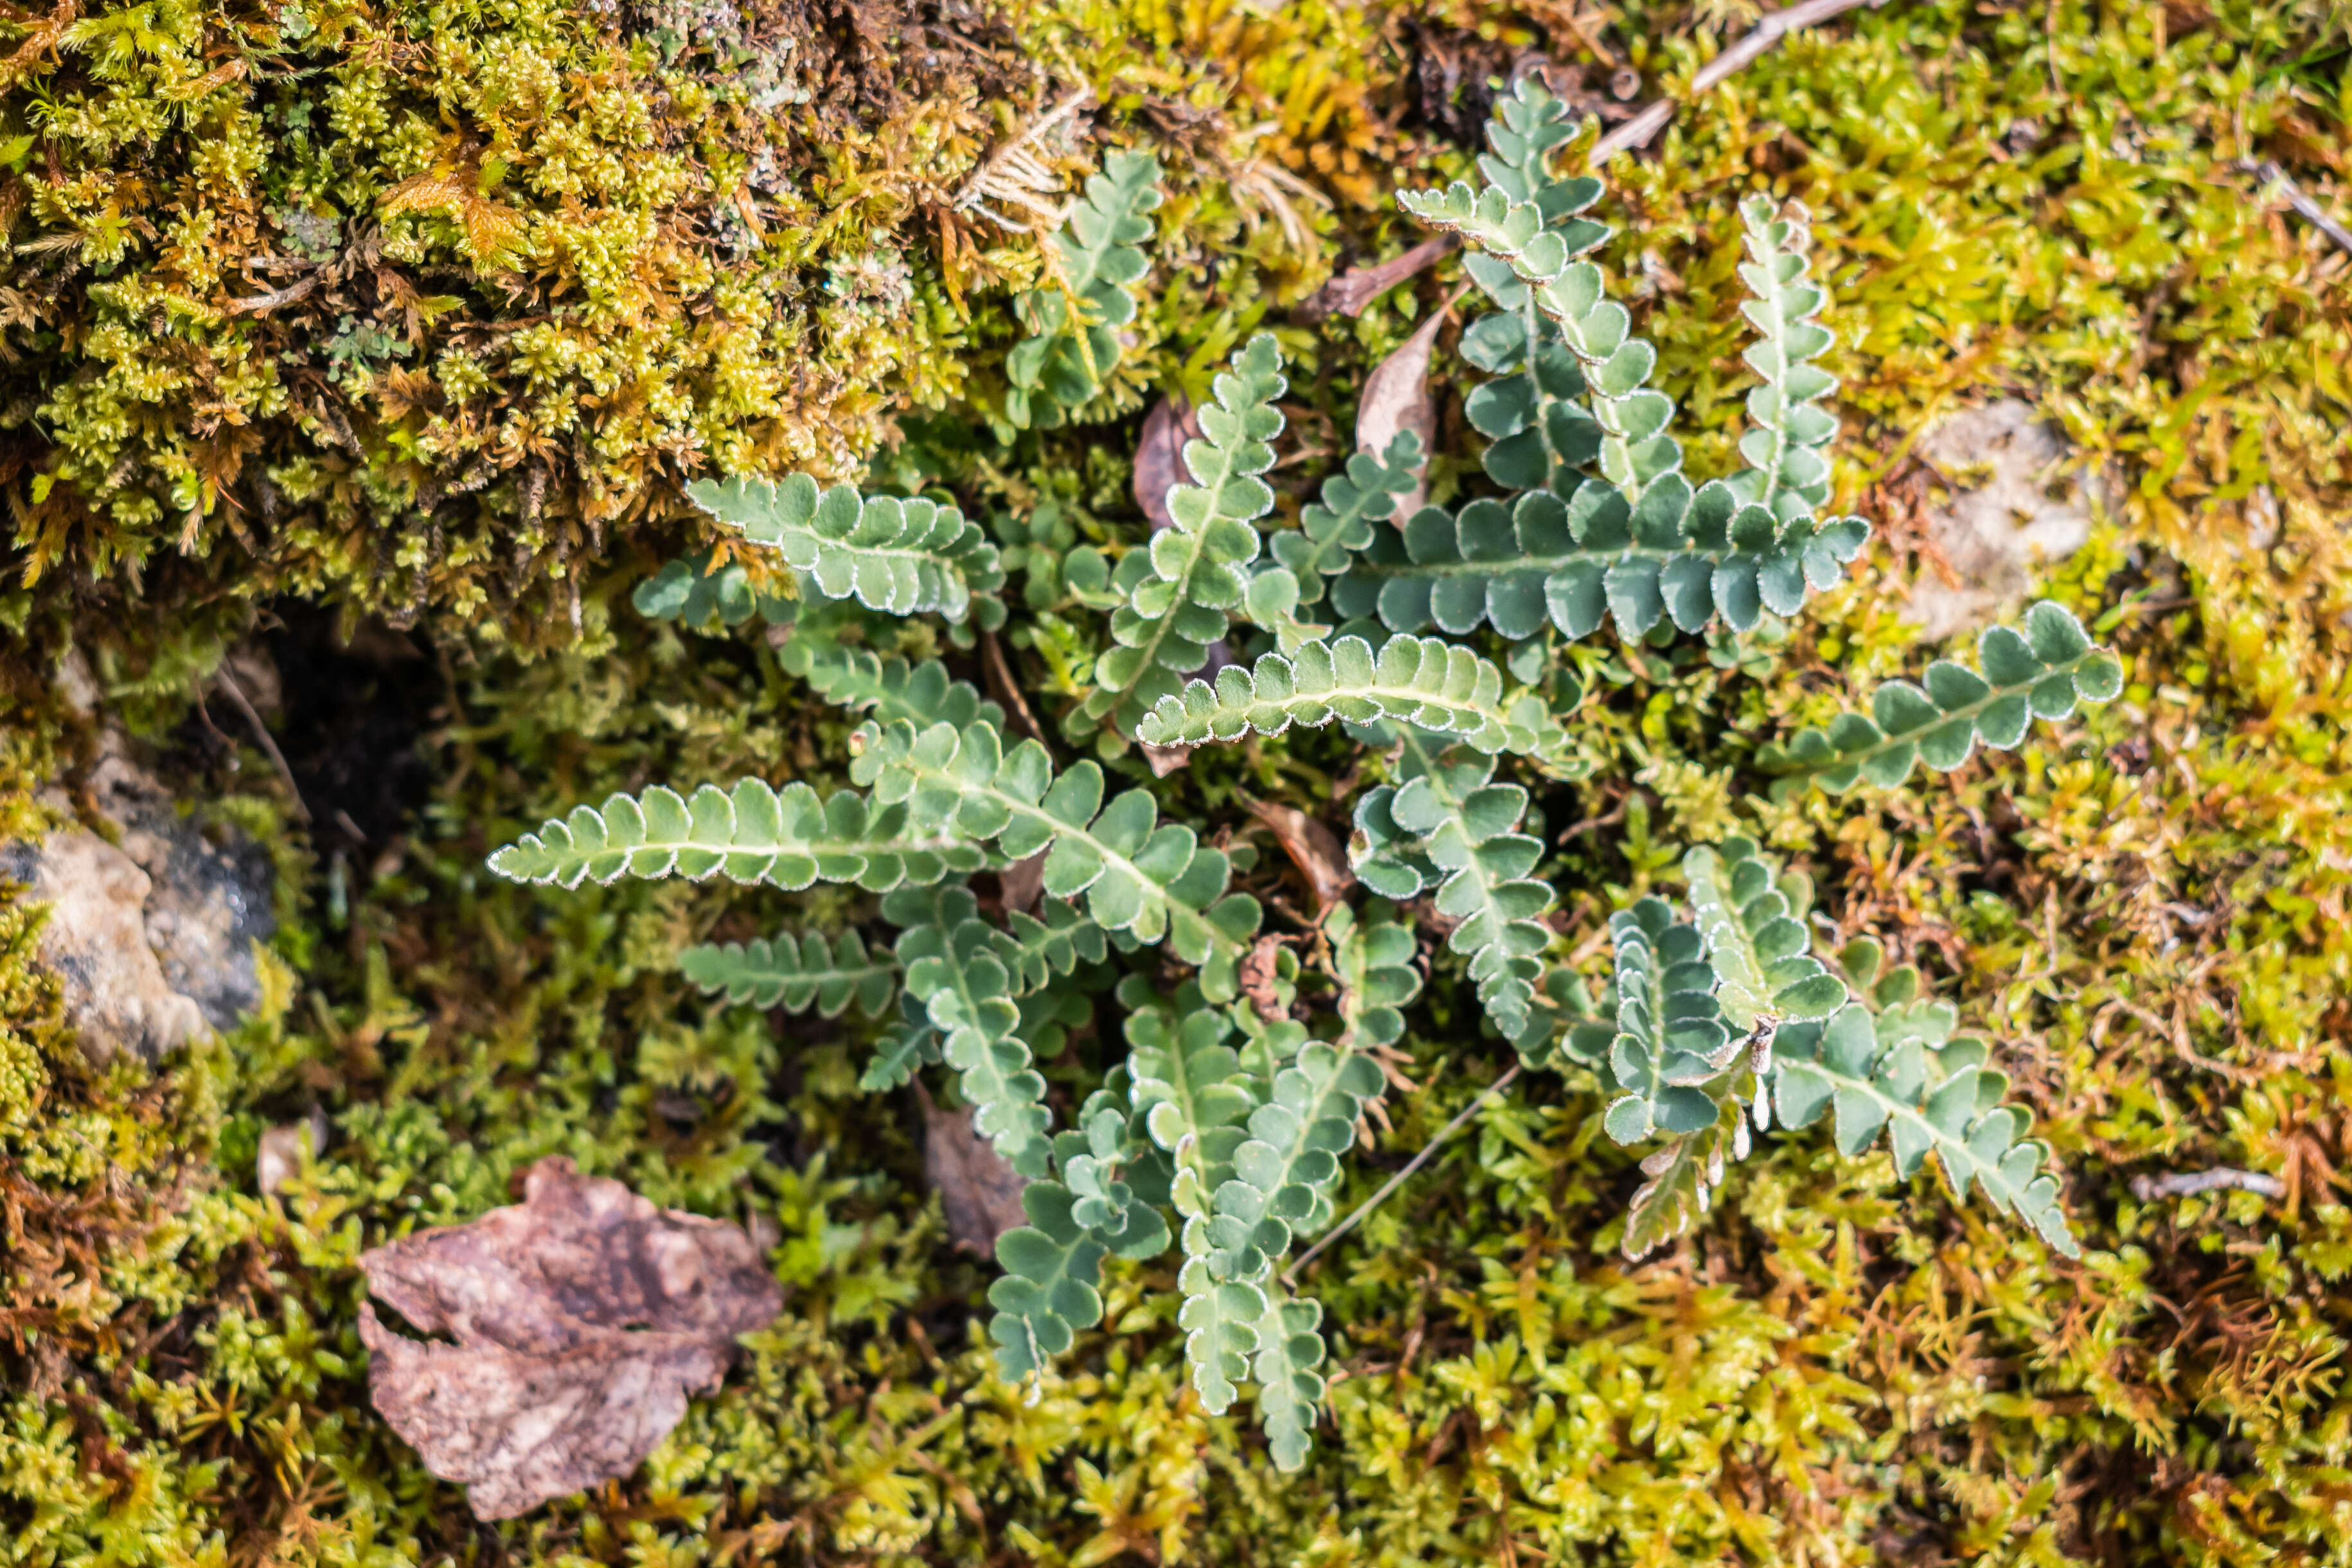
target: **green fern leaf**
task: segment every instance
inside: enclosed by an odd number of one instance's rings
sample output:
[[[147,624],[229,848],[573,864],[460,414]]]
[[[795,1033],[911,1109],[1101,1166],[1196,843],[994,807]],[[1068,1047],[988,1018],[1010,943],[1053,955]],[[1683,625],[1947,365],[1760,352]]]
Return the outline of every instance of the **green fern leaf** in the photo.
[[[1044,889],[1055,899],[1085,899],[1087,913],[1101,927],[1147,944],[1165,940],[1181,960],[1203,967],[1203,984],[1225,998],[1234,994],[1234,968],[1260,916],[1255,899],[1224,893],[1230,868],[1222,852],[1200,846],[1191,827],[1161,823],[1149,791],[1131,790],[1105,804],[1103,773],[1089,760],[1055,776],[1044,747],[1032,739],[1005,753],[999,731],[983,722],[959,729],[943,722],[920,731],[904,721],[886,727],[868,722],[852,739],[854,779],[873,785],[877,800],[971,841],[993,841],[1008,859],[1020,860],[1045,850]]]
[[[642,581],[632,594],[632,607],[649,619],[676,622],[692,630],[709,632],[738,626],[756,614],[774,624],[787,624],[793,618],[794,602],[754,590],[745,566],[734,561],[714,573],[709,569],[716,552],[706,551],[666,563],[653,576]]]
[[[1833,1110],[1836,1146],[1848,1156],[1861,1154],[1885,1130],[1899,1173],[1909,1177],[1933,1152],[1962,1200],[1974,1184],[2000,1211],[2016,1214],[2066,1257],[2080,1253],[2061,1205],[2057,1178],[2047,1168],[2048,1146],[2025,1136],[2032,1123],[2024,1110],[2000,1103],[2008,1079],[1984,1066],[1981,1042],[1961,1040],[1938,1049],[1906,1018],[1875,1020],[1861,1004],[1850,1004],[1824,1020],[1783,1026],[1776,1042],[1773,1096],[1783,1125],[1801,1130]]]
[[[830,944],[822,932],[810,931],[796,939],[788,933],[747,943],[697,944],[679,955],[680,973],[706,993],[724,993],[729,1002],[801,1013],[814,1005],[820,1017],[838,1018],[854,1001],[866,1017],[879,1018],[894,994],[898,968],[888,958],[870,955],[857,931],[849,929]]]
[[[854,598],[867,608],[900,616],[933,611],[960,623],[980,600],[983,625],[1002,621],[1003,606],[991,596],[1004,582],[996,549],[981,528],[954,510],[920,498],[862,497],[847,484],[822,490],[809,475],[796,473],[779,483],[746,478],[699,480],[684,488],[687,498],[721,522],[740,530],[750,542],[773,548],[822,595],[834,599]]]
[[[902,1016],[877,1037],[873,1054],[860,1078],[859,1088],[870,1093],[903,1087],[921,1067],[940,1061],[940,1038],[921,1004],[902,992],[899,998]]]
[[[1812,513],[1827,503],[1831,483],[1825,450],[1837,429],[1836,417],[1818,404],[1838,388],[1836,379],[1810,363],[1834,344],[1834,335],[1813,320],[1827,301],[1827,292],[1806,276],[1811,238],[1805,208],[1794,201],[1780,214],[1770,198],[1759,194],[1744,198],[1739,208],[1748,260],[1738,268],[1753,297],[1742,305],[1742,313],[1760,336],[1742,355],[1763,382],[1746,400],[1753,427],[1741,438],[1740,452],[1750,468],[1729,482],[1741,502],[1761,505],[1777,517],[1797,510]]]
[[[1276,1287],[1266,1289],[1266,1310],[1252,1331],[1257,1347],[1250,1369],[1258,1384],[1256,1400],[1276,1468],[1292,1473],[1302,1468],[1311,1448],[1312,1433],[1327,1389],[1321,1369],[1328,1354],[1319,1329],[1321,1308],[1313,1300],[1290,1299]]]
[[[1760,506],[1739,504],[1730,485],[1712,480],[1694,492],[1681,474],[1661,476],[1635,506],[1608,484],[1585,484],[1565,502],[1549,490],[1532,490],[1510,505],[1490,499],[1471,501],[1457,515],[1425,507],[1401,530],[1384,529],[1329,589],[1335,613],[1347,617],[1375,614],[1393,630],[1414,631],[1432,625],[1457,636],[1488,623],[1508,638],[1531,637],[1549,622],[1571,639],[1588,637],[1608,617],[1629,642],[1665,619],[1687,633],[1701,630],[1718,616],[1738,630],[1753,628],[1763,612],[1794,615],[1811,592],[1835,584],[1867,537],[1867,527],[1853,518],[1819,523],[1803,512],[1780,521]]]
[[[1525,790],[1515,784],[1494,784],[1492,758],[1452,762],[1440,757],[1431,738],[1403,729],[1402,784],[1370,790],[1358,807],[1349,855],[1358,876],[1373,892],[1402,901],[1433,889],[1438,912],[1458,922],[1448,941],[1449,949],[1469,959],[1469,971],[1489,1018],[1506,1037],[1517,1038],[1526,1027],[1549,933],[1538,921],[1552,905],[1552,889],[1529,876],[1543,851],[1539,841],[1516,831],[1528,804]]]
[[[999,951],[1003,936],[976,917],[976,900],[969,889],[901,889],[884,901],[884,916],[903,927],[896,949],[907,993],[921,1005],[940,1038],[941,1058],[959,1073],[958,1089],[972,1108],[974,1127],[1017,1172],[1035,1179],[1048,1175],[1048,1110],[1043,1103],[1046,1084],[1033,1064],[1030,1047],[1020,1036],[1014,981]]]
[[[1246,567],[1258,557],[1262,539],[1254,522],[1273,508],[1274,493],[1259,477],[1275,460],[1271,443],[1284,424],[1274,404],[1287,387],[1275,339],[1264,332],[1253,338],[1214,382],[1215,401],[1197,411],[1206,439],[1186,443],[1181,455],[1194,483],[1171,489],[1168,501],[1174,523],[1120,558],[1110,585],[1121,601],[1111,618],[1112,647],[1096,663],[1097,686],[1082,710],[1089,719],[1111,718],[1129,734],[1157,702],[1178,690],[1183,677],[1204,663],[1209,645],[1223,637],[1251,584]]]
[[[794,637],[776,651],[779,666],[806,682],[823,699],[853,713],[867,715],[885,724],[904,720],[921,725],[943,721],[961,727],[981,720],[1002,729],[1005,719],[999,704],[985,699],[968,682],[952,679],[939,659],[929,659],[912,667],[899,656],[884,658],[863,649]]]
[[[795,891],[820,880],[855,883],[873,891],[934,883],[949,874],[981,869],[986,858],[977,843],[937,830],[918,831],[901,805],[872,805],[856,792],[844,790],[822,800],[803,783],[777,791],[756,778],[740,781],[729,792],[706,784],[688,799],[662,785],[633,796],[615,793],[599,807],[582,806],[492,853],[487,863],[495,873],[514,880],[576,887],[585,880],[606,884],[624,876],[656,879],[675,875],[697,881],[719,873],[740,883],[762,882]]]
[[[1465,647],[1402,634],[1388,639],[1377,653],[1360,637],[1305,644],[1294,657],[1263,654],[1247,671],[1236,665],[1219,670],[1214,685],[1195,679],[1179,694],[1164,698],[1137,726],[1138,738],[1150,744],[1173,746],[1236,740],[1251,732],[1278,735],[1294,722],[1312,728],[1338,719],[1363,725],[1389,718],[1461,739],[1479,752],[1535,751],[1544,743],[1530,720],[1548,719],[1540,702],[1504,710],[1500,671]]]
[[[1827,729],[1807,728],[1784,745],[1764,748],[1759,765],[1785,775],[1772,786],[1776,800],[1814,783],[1831,794],[1842,794],[1861,783],[1891,789],[1907,779],[1916,762],[1940,772],[1958,767],[1980,743],[1995,751],[2019,746],[2033,718],[2063,720],[2082,702],[2105,703],[2122,689],[2122,667],[2111,652],[2094,646],[2072,613],[2046,600],[2028,610],[2023,632],[2000,625],[1986,628],[1978,641],[1981,675],[1950,660],[1936,660],[1926,670],[1924,686],[1900,680],[1885,682],[1874,692],[1871,714],[1842,713]]]
[[[1160,164],[1149,152],[1112,151],[1101,172],[1089,177],[1066,222],[1051,238],[1060,285],[1030,290],[1015,298],[1015,311],[1031,335],[1016,344],[1007,356],[1007,416],[1020,427],[1055,428],[1098,394],[1120,357],[1119,330],[1133,321],[1136,310],[1132,288],[1149,270],[1142,243],[1151,237],[1150,214],[1161,205]]]
[[[1324,596],[1326,578],[1349,570],[1354,552],[1370,548],[1374,537],[1373,522],[1393,516],[1400,497],[1413,490],[1423,455],[1417,433],[1401,430],[1382,456],[1357,453],[1323,484],[1319,500],[1301,508],[1299,531],[1275,533],[1267,545],[1274,559],[1295,576],[1300,603],[1313,605]]]
[[[1782,1020],[1823,1018],[1846,1000],[1846,986],[1811,955],[1803,900],[1795,900],[1752,840],[1735,837],[1716,847],[1695,847],[1682,862],[1698,929],[1706,940],[1707,959],[1717,978],[1716,997],[1731,1028],[1743,1036]]]
[[[1616,1093],[1604,1112],[1603,1128],[1620,1144],[1640,1143],[1659,1133],[1685,1135],[1710,1126],[1718,1119],[1718,1095],[1709,1090],[1729,1069],[1743,1043],[1729,1031],[1713,993],[1716,980],[1698,929],[1675,922],[1667,904],[1651,897],[1612,917],[1610,930],[1614,948],[1618,1029],[1607,1064]]]
[[[1003,1273],[990,1288],[989,1300],[995,1311],[990,1329],[1000,1374],[1009,1383],[1042,1373],[1055,1357],[1069,1350],[1077,1331],[1096,1324],[1101,1318],[1100,1266],[1108,1249],[1097,1235],[1075,1218],[1072,1193],[1056,1181],[1032,1181],[1022,1193],[1030,1225],[1006,1231],[997,1239],[996,1254]]]

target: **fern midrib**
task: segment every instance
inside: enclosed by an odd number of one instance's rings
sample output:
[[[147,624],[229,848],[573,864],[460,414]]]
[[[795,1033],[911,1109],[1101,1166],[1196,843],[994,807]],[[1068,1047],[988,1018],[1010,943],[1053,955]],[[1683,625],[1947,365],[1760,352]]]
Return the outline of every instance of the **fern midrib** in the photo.
[[[1710,550],[1693,546],[1681,548],[1631,546],[1599,550],[1584,550],[1560,554],[1488,561],[1466,560],[1423,563],[1375,563],[1360,557],[1349,574],[1388,578],[1495,577],[1528,572],[1555,573],[1580,563],[1654,560],[1662,563],[1695,556],[1717,565],[1748,553],[1734,549]]]
[[[1976,720],[2004,700],[2029,696],[2032,689],[2052,676],[2062,673],[2070,677],[2105,651],[2094,646],[2066,663],[2046,666],[2032,679],[2008,686],[1990,685],[1985,697],[1950,710],[1941,710],[1938,720],[1899,735],[1888,734],[1878,742],[1851,752],[1840,752],[1819,763],[1797,764],[1787,769],[1787,776],[1806,777],[1852,763],[1859,763],[1906,745],[1916,747],[1924,737],[1963,717],[1969,721],[1972,738],[1980,742],[1983,736]],[[1874,716],[1860,714],[1868,719],[1876,726]]]
[[[856,968],[829,967],[786,970],[772,965],[756,966],[747,963],[731,972],[733,978],[721,983],[730,985],[744,981],[821,984],[832,980],[847,980],[857,982],[871,978],[895,975],[898,972],[896,962],[884,962]]]
[[[559,865],[583,863],[613,853],[633,857],[648,850],[676,854],[700,852],[722,856],[749,855],[793,855],[808,857],[906,855],[921,853],[942,854],[971,847],[970,839],[946,835],[918,838],[778,841],[768,845],[695,838],[646,838],[626,846],[611,841],[592,851],[577,846],[549,858]]]
[[[936,551],[901,545],[887,545],[856,542],[802,529],[791,531],[823,546],[831,546],[856,556],[902,559],[920,563],[928,563],[961,575],[961,558]],[[782,546],[780,541],[774,548],[782,550]]]

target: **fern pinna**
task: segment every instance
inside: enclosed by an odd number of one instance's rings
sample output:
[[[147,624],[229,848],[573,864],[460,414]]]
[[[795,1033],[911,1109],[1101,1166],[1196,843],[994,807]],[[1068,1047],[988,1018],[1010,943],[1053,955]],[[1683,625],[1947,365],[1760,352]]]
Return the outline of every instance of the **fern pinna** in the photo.
[[[1530,80],[1501,98],[1478,181],[1403,197],[1405,210],[1464,240],[1464,268],[1492,307],[1462,330],[1468,424],[1486,440],[1475,493],[1398,516],[1427,455],[1411,434],[1349,458],[1286,523],[1271,484],[1287,384],[1275,338],[1251,337],[1216,378],[1159,531],[1034,576],[1024,626],[1061,638],[1055,733],[1095,754],[1059,758],[1002,683],[992,699],[938,660],[868,651],[898,617],[931,616],[956,647],[1009,625],[997,552],[945,496],[870,496],[803,475],[698,482],[687,495],[729,531],[719,551],[664,568],[638,595],[641,609],[717,631],[758,615],[782,627],[778,666],[843,712],[847,785],[655,787],[572,809],[490,857],[501,875],[561,885],[676,875],[802,890],[821,880],[864,889],[892,939],[809,930],[688,950],[687,978],[730,1001],[861,1020],[873,1037],[869,1089],[929,1074],[1023,1179],[1026,1221],[1001,1236],[988,1340],[1006,1380],[1043,1379],[1103,1314],[1105,1268],[1173,1250],[1187,1380],[1213,1415],[1254,1398],[1276,1464],[1306,1462],[1327,1383],[1319,1306],[1287,1282],[1286,1258],[1336,1224],[1351,1149],[1380,1106],[1428,965],[1454,971],[1523,1062],[1598,1086],[1598,1131],[1640,1157],[1621,1245],[1637,1258],[1694,1227],[1759,1136],[1828,1121],[1843,1153],[1885,1141],[1906,1175],[1933,1157],[1960,1198],[1975,1192],[2071,1252],[2056,1178],[1985,1047],[1864,943],[1827,963],[1814,952],[1811,882],[1746,837],[1694,847],[1608,921],[1609,979],[1596,997],[1571,966],[1535,790],[1592,772],[1568,645],[1610,626],[1629,650],[1696,633],[1738,640],[1836,584],[1869,532],[1860,519],[1829,514],[1830,347],[1802,211],[1754,195],[1738,204],[1754,386],[1737,472],[1689,475],[1650,349],[1603,286],[1598,181],[1556,169],[1583,144],[1560,103]],[[1980,638],[1977,668],[1941,659],[1851,712],[1752,752],[1762,800],[1899,784],[1917,763],[1942,770],[2120,690],[2121,668],[2062,607],[2046,603]],[[1235,889],[1230,826],[1171,817],[1131,751],[1254,746],[1333,726],[1356,746],[1348,866],[1363,892],[1307,914]],[[1094,399],[1129,289],[1141,283],[1156,165],[1119,155],[1055,239],[1066,295],[1028,297],[1013,374],[1020,422],[1046,426]]]

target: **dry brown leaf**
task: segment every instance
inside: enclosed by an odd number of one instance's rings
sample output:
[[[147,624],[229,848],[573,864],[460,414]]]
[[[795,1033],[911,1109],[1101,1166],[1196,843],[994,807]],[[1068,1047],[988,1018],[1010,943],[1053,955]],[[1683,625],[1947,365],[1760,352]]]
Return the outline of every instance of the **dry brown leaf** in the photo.
[[[1332,278],[1304,303],[1300,311],[1310,320],[1319,320],[1335,313],[1356,317],[1384,293],[1438,261],[1456,247],[1459,238],[1450,233],[1422,243],[1384,263],[1350,268]]]
[[[360,1336],[372,1352],[372,1402],[436,1476],[465,1485],[478,1519],[501,1520],[634,1470],[685,1415],[687,1394],[717,1386],[733,1359],[736,1336],[765,1328],[782,1309],[782,1291],[749,1237],[734,1226],[656,1206],[614,1180],[579,1176],[569,1159],[551,1156],[530,1168],[523,1204],[494,1210],[467,1224],[425,1230],[361,1256],[372,1292],[423,1333],[453,1338],[455,1344],[414,1340],[382,1324],[371,1305],[362,1307]]]
[[[1379,457],[1401,431],[1411,430],[1420,437],[1423,458],[1413,490],[1401,500],[1393,515],[1400,520],[1411,517],[1426,500],[1427,455],[1435,449],[1437,408],[1428,387],[1428,370],[1435,337],[1447,314],[1442,310],[1432,312],[1410,338],[1380,363],[1368,377],[1360,398],[1356,441],[1360,449]]]
[[[1046,851],[1034,855],[1004,867],[998,872],[1001,903],[1007,911],[1034,912],[1041,900],[1043,890],[1043,870]]]
[[[925,1121],[926,1173],[931,1185],[940,1194],[950,1239],[960,1248],[982,1257],[992,1256],[997,1237],[1004,1231],[1029,1223],[1021,1196],[1027,1183],[975,1129],[970,1109],[940,1109],[919,1082],[916,1089]]]
[[[1254,815],[1270,829],[1304,878],[1320,910],[1327,910],[1343,897],[1355,879],[1340,843],[1327,826],[1292,806],[1251,799],[1247,804]]]
[[[1138,742],[1140,751],[1156,777],[1165,777],[1174,772],[1188,766],[1192,756],[1192,748],[1184,746],[1165,746]]]
[[[1171,395],[1163,396],[1146,416],[1133,464],[1132,497],[1157,531],[1175,526],[1166,498],[1172,488],[1191,481],[1181,460],[1181,449],[1186,441],[1204,438],[1194,410],[1186,401]]]
[[[1289,1016],[1280,994],[1277,965],[1284,941],[1276,935],[1262,935],[1236,967],[1236,985],[1242,996],[1250,1002],[1260,1018],[1270,1022]]]

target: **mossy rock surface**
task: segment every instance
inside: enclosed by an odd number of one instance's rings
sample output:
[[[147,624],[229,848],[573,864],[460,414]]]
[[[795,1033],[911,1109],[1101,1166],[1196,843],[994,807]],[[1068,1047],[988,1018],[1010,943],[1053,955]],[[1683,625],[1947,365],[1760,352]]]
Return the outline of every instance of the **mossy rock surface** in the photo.
[[[1279,337],[1295,441],[1276,507],[1293,515],[1345,436],[1365,376],[1448,296],[1451,260],[1355,319],[1298,309],[1335,269],[1424,237],[1390,199],[1468,170],[1490,78],[1543,52],[1577,102],[1613,117],[1612,76],[1676,91],[1742,28],[1729,9],[1076,4],[1007,6],[314,5],[0,11],[0,837],[42,826],[35,792],[89,776],[104,723],[193,797],[260,835],[278,857],[278,931],[258,960],[261,1007],[161,1074],[86,1066],[19,898],[0,902],[0,1563],[2272,1563],[2344,1561],[2352,754],[2348,261],[2247,168],[2273,162],[2323,208],[2347,214],[2345,21],[2305,4],[1862,9],[1784,42],[1690,109],[1597,209],[1696,468],[1727,458],[1747,382],[1738,365],[1737,204],[1750,191],[1802,198],[1812,213],[1846,430],[1832,454],[1838,510],[1877,520],[1850,577],[1765,652],[1598,637],[1571,654],[1590,748],[1630,789],[1559,784],[1535,801],[1561,954],[1598,978],[1610,914],[1652,890],[1679,893],[1685,848],[1743,832],[1806,870],[1838,937],[1882,940],[1992,1043],[2063,1173],[2081,1259],[1814,1131],[1769,1136],[1693,1235],[1637,1268],[1616,1251],[1639,1178],[1600,1129],[1601,1096],[1571,1075],[1520,1079],[1307,1278],[1332,1342],[1335,1385],[1312,1461],[1294,1477],[1247,1422],[1206,1416],[1184,1388],[1169,1262],[1113,1267],[1101,1328],[1031,1400],[992,1375],[984,1318],[992,1270],[950,1246],[911,1101],[857,1088],[875,1025],[729,1009],[693,992],[676,955],[786,930],[878,929],[872,899],[839,889],[731,894],[677,882],[571,893],[497,882],[485,852],[578,801],[654,780],[843,781],[848,722],[753,636],[700,637],[646,621],[626,595],[660,561],[719,537],[678,498],[709,473],[807,471],[953,492],[1005,551],[1007,599],[1034,609],[996,651],[1048,727],[1086,690],[1098,636],[1067,607],[1058,561],[1143,540],[1129,460],[1146,402],[1207,380],[1254,330]],[[368,1409],[357,1254],[506,1203],[530,1161],[563,1153],[664,1205],[765,1218],[786,1312],[633,1478],[482,1529]],[[1820,721],[1930,654],[1902,616],[1912,584],[1939,570],[1932,517],[1979,477],[1913,460],[1922,433],[1950,411],[2018,398],[2094,473],[2087,542],[2037,581],[2124,660],[2121,695],[1959,773],[1837,803],[1734,792],[1758,746]],[[1003,424],[1011,294],[1036,283],[1037,247],[954,200],[988,154],[1085,77],[1093,109],[1047,161],[1066,177],[1113,146],[1152,149],[1170,172],[1133,342],[1087,420],[1045,433]],[[1399,1068],[1423,1088],[1391,1101],[1340,1194],[1366,1196],[1514,1058],[1438,957]],[[1300,731],[1152,781],[1164,812],[1237,832],[1244,886],[1298,897],[1238,795],[1327,814],[1354,751],[1332,731]],[[217,677],[248,644],[285,689],[261,710],[310,804],[298,821]],[[334,1131],[324,1156],[284,1193],[255,1179],[261,1134],[313,1107]],[[1109,997],[1045,1073],[1057,1100],[1082,1098],[1108,1061]],[[2284,1190],[2134,1196],[2133,1179],[2225,1167],[2276,1175]],[[1440,500],[1477,483],[1458,395],[1440,409]],[[987,686],[983,652],[908,622],[897,646]],[[79,649],[100,716],[79,712],[52,672]]]

